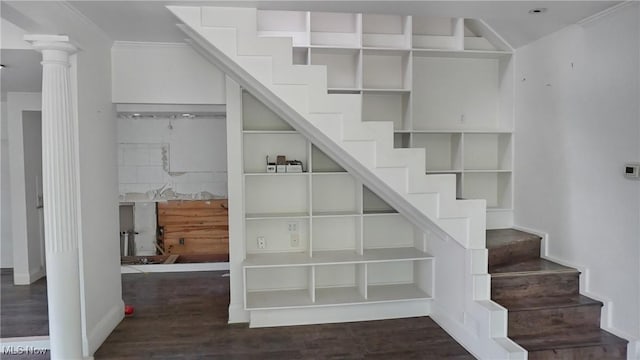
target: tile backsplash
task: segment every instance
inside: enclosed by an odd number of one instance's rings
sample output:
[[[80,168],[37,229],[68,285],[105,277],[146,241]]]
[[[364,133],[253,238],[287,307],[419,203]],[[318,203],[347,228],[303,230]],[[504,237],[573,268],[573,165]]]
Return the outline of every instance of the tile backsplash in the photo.
[[[132,200],[142,200],[146,198],[151,201],[156,200],[183,199],[199,199],[227,197],[227,172],[188,172],[174,173],[170,172],[169,159],[170,145],[165,143],[118,143],[118,149],[119,190],[121,200],[125,201]]]

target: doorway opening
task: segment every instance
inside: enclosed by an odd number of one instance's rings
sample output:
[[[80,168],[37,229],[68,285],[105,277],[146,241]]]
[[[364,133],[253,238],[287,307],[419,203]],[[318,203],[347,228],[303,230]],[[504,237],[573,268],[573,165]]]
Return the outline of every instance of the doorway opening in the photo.
[[[120,235],[121,263],[123,267],[146,272],[159,265],[200,264],[229,264],[228,237],[226,133],[226,115],[214,106],[197,106],[157,105],[150,109],[135,105],[118,105],[118,157],[120,208]],[[225,270],[225,266],[213,266],[205,270]]]

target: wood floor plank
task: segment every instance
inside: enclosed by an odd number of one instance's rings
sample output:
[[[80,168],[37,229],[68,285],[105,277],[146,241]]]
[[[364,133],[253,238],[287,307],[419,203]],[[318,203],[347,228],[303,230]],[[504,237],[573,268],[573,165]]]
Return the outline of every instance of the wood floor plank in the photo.
[[[251,329],[245,324],[228,324],[229,278],[223,276],[226,272],[211,272],[123,274],[123,298],[126,304],[135,306],[134,315],[122,321],[95,354],[95,359],[123,360],[136,359],[243,359],[288,359],[475,359],[431,319],[427,317],[349,323]],[[15,312],[11,316],[29,319],[29,313],[21,307],[21,299],[37,299],[37,303],[46,305],[46,282],[37,283],[30,297],[27,290],[13,287],[11,276],[2,276],[2,325],[4,330],[6,315],[5,306]],[[37,319],[47,325],[46,317]],[[45,356],[38,359],[49,359]]]
[[[0,275],[1,279],[0,290],[1,288],[0,311],[0,337],[5,338],[14,337],[37,336],[45,336],[49,334],[48,329],[48,313],[46,279],[40,279],[34,283],[28,286],[20,285],[13,285],[13,275],[12,271],[3,269]]]
[[[123,294],[126,303],[135,306],[136,311],[133,317],[125,319],[105,342],[95,355],[95,359],[127,358],[138,355],[153,358],[182,359],[187,358],[226,359],[361,359],[378,358],[435,359],[444,358],[474,359],[471,355],[428,317],[350,323],[250,329],[246,324],[228,325],[228,277],[222,277],[223,272],[203,272],[199,273],[132,274],[123,276]]]

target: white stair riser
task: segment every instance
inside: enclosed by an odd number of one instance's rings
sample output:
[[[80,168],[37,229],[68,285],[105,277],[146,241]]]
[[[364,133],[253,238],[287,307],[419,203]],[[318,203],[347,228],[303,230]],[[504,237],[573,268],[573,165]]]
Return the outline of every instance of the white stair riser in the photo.
[[[421,194],[408,194],[407,198],[411,204],[431,217],[436,218],[438,217],[438,213],[439,195],[436,193],[425,193]]]
[[[272,64],[272,58],[268,56],[259,56],[241,56],[237,58],[238,63],[242,65],[244,69],[250,73],[258,80],[264,83],[271,84],[273,83],[272,72],[266,71],[260,71],[266,68],[271,68]]]
[[[393,126],[391,122],[362,122],[362,99],[360,94],[327,94],[325,68],[313,66],[291,66],[292,49],[291,38],[257,37],[255,9],[216,8],[206,7],[201,10],[180,9],[178,16],[227,55],[238,62],[243,68],[270,89],[285,102],[352,156],[374,172],[382,180],[428,217],[436,217],[436,223],[455,238],[467,244],[469,230],[473,233],[483,228],[479,218],[484,218],[483,209],[475,205],[465,205],[455,200],[456,192],[455,175],[425,176],[425,150],[393,149]],[[437,196],[426,195],[411,198],[411,194],[436,194]],[[473,243],[482,243],[481,238]]]
[[[273,78],[275,84],[312,84],[312,86],[327,89],[327,76],[326,67],[322,66],[306,65],[274,65],[273,70]]]
[[[253,31],[257,35],[257,10],[254,8],[243,8],[221,7],[201,7],[201,17],[199,20],[199,25],[204,26],[230,27],[239,28],[248,31]]]
[[[340,143],[341,147],[347,151],[362,164],[371,169],[375,168],[375,145],[376,145],[374,141],[344,141]]]
[[[340,142],[343,136],[342,131],[342,124],[341,115],[337,114],[317,114],[310,114],[306,117],[311,123],[323,133],[336,142]]]

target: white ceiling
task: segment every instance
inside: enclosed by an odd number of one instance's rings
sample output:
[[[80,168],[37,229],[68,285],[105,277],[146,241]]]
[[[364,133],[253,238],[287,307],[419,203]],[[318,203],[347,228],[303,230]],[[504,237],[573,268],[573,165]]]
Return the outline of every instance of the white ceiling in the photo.
[[[0,51],[0,63],[6,66],[4,69],[0,70],[0,87],[2,100],[4,100],[7,92],[40,92],[42,85],[42,68],[40,64],[42,59],[40,54],[32,50],[8,49],[4,49]]]
[[[309,0],[293,1],[161,1],[69,1],[76,11],[98,26],[113,41],[183,42],[184,36],[175,25],[177,21],[164,6],[169,5],[206,5],[256,7],[262,9],[332,11],[475,18],[483,19],[513,47],[517,48],[617,4],[619,1],[417,1],[313,1]],[[0,55],[0,62],[8,67],[1,71],[2,99],[8,91],[39,91],[41,84],[41,72],[38,53],[28,50],[7,50],[4,41]],[[24,28],[31,31],[43,31],[56,28],[55,24],[45,24],[46,14],[35,21],[11,7],[11,1],[2,1],[2,17],[12,20],[19,19],[19,25],[30,25]],[[549,11],[539,15],[529,15],[528,9],[544,6]],[[35,2],[31,2],[32,6],[40,6]],[[4,23],[3,30],[9,30]]]
[[[257,7],[263,9],[307,10],[379,13],[432,16],[482,18],[509,43],[515,48],[519,47],[619,3],[618,1],[425,1],[245,1],[228,1],[72,1],[71,4],[103,30],[112,40],[140,41],[179,42],[185,37],[175,26],[176,20],[163,6],[171,4]],[[549,11],[538,15],[529,15],[528,9],[544,6]]]

